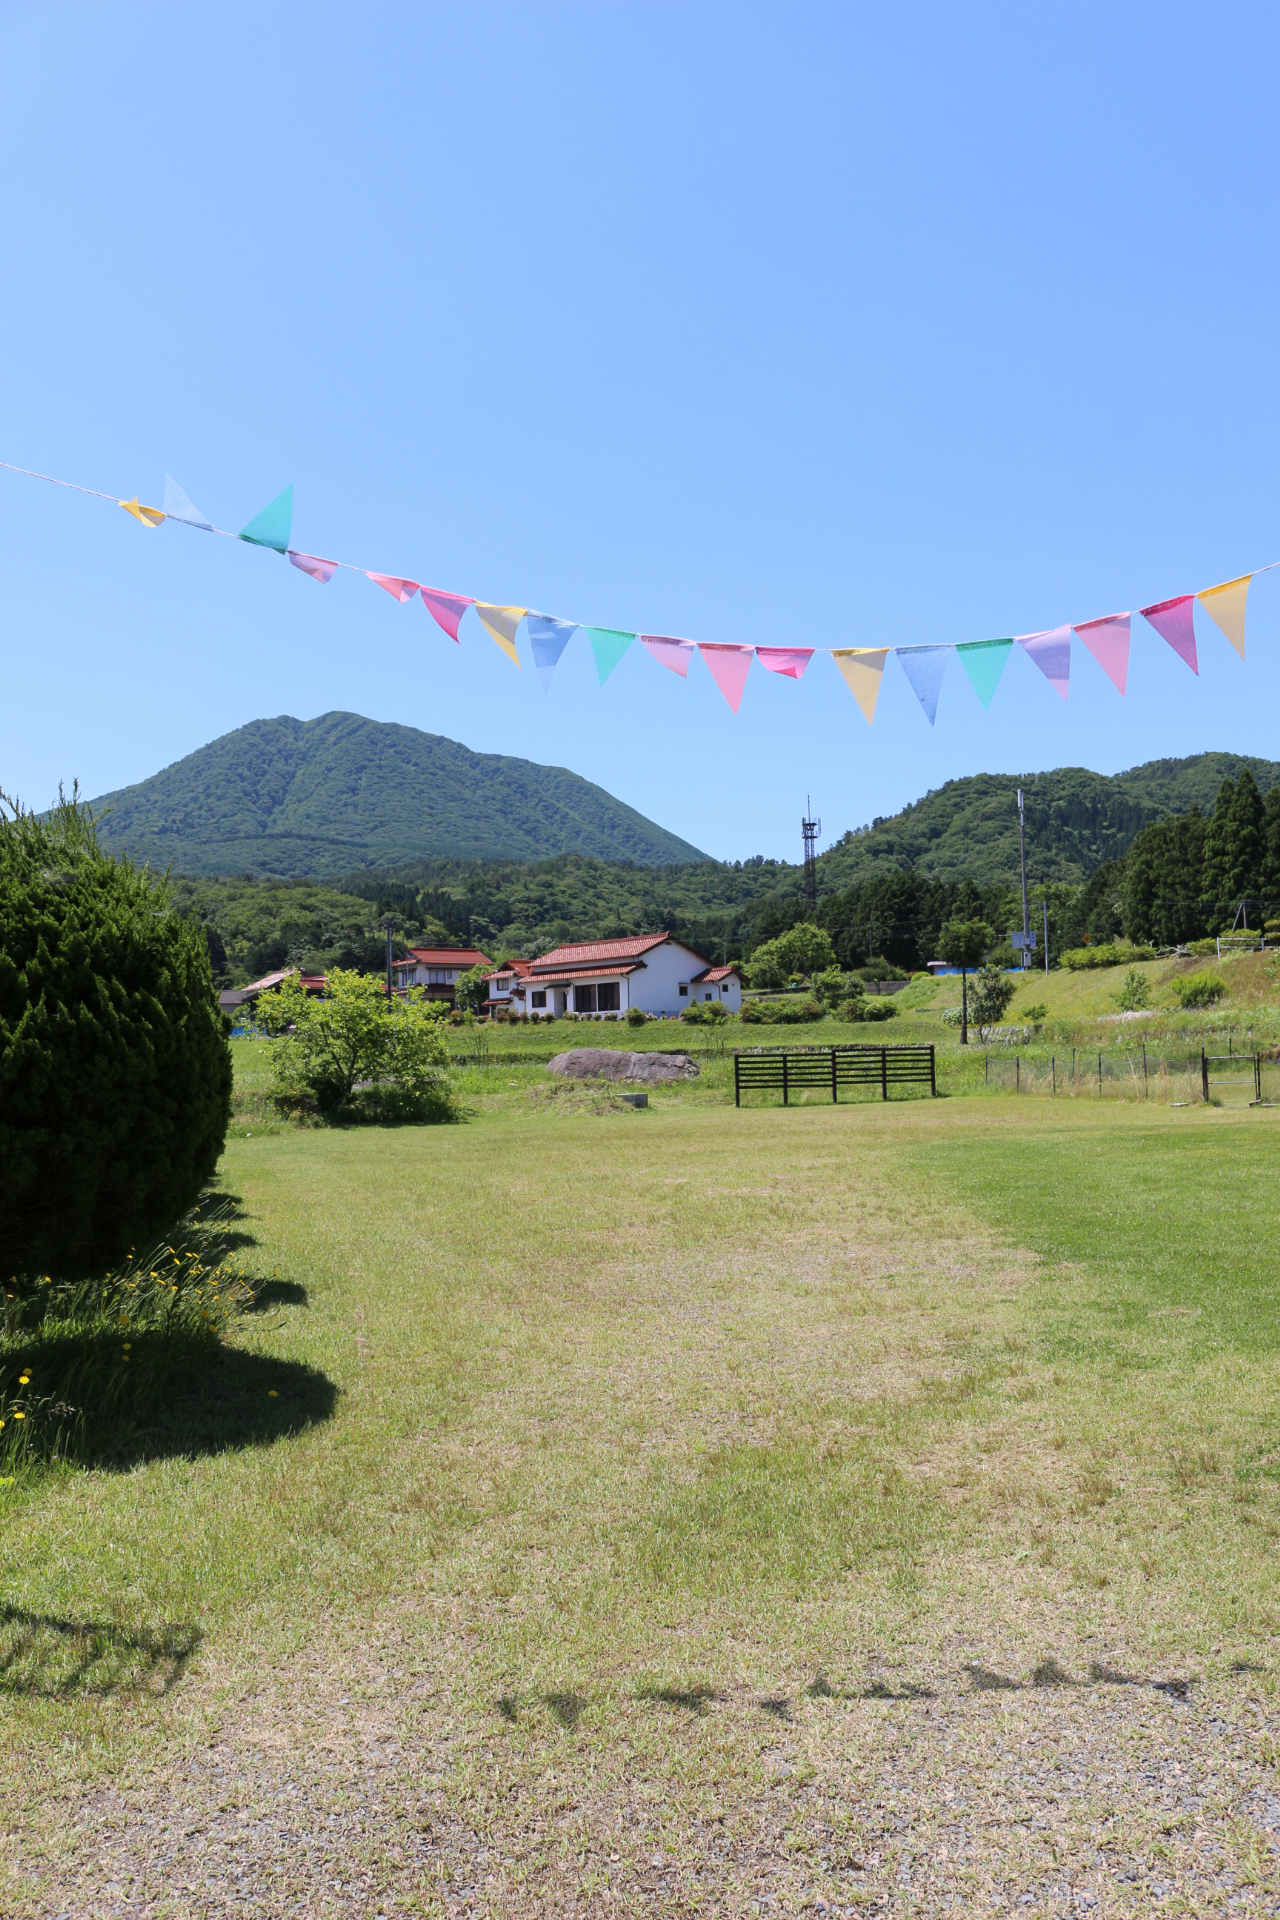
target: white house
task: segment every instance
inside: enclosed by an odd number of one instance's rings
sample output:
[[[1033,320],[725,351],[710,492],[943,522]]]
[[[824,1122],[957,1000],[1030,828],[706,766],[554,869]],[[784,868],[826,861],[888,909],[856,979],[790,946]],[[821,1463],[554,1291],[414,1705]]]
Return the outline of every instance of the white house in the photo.
[[[513,983],[513,1004],[534,1017],[570,1012],[593,1014],[624,1014],[634,1006],[651,1015],[677,1015],[694,1002],[718,1001],[728,1012],[740,1011],[742,982],[736,966],[715,966],[666,932],[562,946],[530,963],[522,978]]]
[[[402,988],[426,987],[428,999],[442,998],[456,1005],[455,984],[460,974],[479,964],[490,966],[492,961],[478,949],[442,947],[411,948],[407,958],[393,962],[392,969],[397,985]]]

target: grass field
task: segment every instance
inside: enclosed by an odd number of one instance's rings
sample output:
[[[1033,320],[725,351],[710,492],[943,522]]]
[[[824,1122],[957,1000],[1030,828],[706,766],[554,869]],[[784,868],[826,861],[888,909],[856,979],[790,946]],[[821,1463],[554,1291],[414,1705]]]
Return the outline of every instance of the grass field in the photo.
[[[971,1099],[733,1111],[719,1065],[634,1112],[598,1088],[552,1088],[538,1067],[467,1069],[459,1125],[300,1130],[268,1120],[258,1100],[266,1049],[237,1046],[242,1113],[221,1170],[255,1240],[245,1259],[271,1282],[202,1391],[224,1419],[221,1448],[158,1444],[142,1462],[17,1481],[5,1491],[0,1676],[8,1734],[1,1913],[85,1915],[941,1912],[1274,1912],[1280,1894],[1280,1395],[1276,1384],[1279,1120],[1274,1111]],[[244,1394],[274,1398],[271,1440]]]

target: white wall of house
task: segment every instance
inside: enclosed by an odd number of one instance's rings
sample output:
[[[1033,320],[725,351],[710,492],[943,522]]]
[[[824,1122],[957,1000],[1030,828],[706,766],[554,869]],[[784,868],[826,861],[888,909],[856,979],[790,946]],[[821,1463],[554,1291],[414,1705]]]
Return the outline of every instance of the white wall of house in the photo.
[[[576,1011],[574,989],[577,984],[598,986],[615,981],[618,987],[618,1011],[621,1015],[634,1006],[651,1015],[675,1016],[695,1001],[717,1000],[730,1012],[740,1011],[741,987],[736,975],[718,983],[696,985],[693,978],[705,969],[706,961],[678,942],[669,941],[648,950],[641,958],[643,963],[624,976],[591,973],[588,969],[575,977],[573,985],[541,985],[534,975],[524,981],[523,1009],[534,1017]],[[545,1006],[534,1005],[534,993],[546,993]]]

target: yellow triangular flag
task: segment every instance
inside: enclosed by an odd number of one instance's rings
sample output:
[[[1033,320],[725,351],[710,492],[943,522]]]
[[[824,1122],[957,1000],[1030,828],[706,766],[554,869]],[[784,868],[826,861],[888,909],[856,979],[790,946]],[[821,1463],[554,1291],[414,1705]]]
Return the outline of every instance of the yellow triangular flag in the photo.
[[[870,726],[873,722],[884,665],[889,648],[877,649],[833,649],[832,656]]]
[[[1243,660],[1245,656],[1245,625],[1247,596],[1252,576],[1248,575],[1200,592],[1197,597],[1205,611],[1225,635]]]
[[[521,665],[514,642],[516,630],[527,609],[522,607],[495,605],[476,601],[475,609],[485,627],[499,646],[517,666]]]
[[[140,505],[136,495],[132,500],[119,502],[120,506],[135,517],[141,524],[154,528],[158,527],[166,517],[162,510]]]

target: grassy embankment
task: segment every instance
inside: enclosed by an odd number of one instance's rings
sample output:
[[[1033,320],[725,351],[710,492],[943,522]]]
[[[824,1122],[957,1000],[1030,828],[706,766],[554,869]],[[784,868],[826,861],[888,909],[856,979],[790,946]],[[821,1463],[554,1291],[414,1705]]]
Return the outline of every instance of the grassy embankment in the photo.
[[[464,1120],[442,1128],[242,1129],[224,1159],[223,1185],[243,1198],[274,1305],[233,1332],[238,1399],[211,1373],[199,1445],[172,1445],[183,1411],[161,1408],[138,1464],[20,1479],[6,1491],[2,1679],[14,1765],[5,1776],[7,1911],[112,1912],[104,1887],[191,1914],[256,1911],[445,1912],[564,1911],[574,1900],[738,1913],[760,1898],[789,1913],[806,1901],[1042,1900],[1065,1878],[1102,1887],[1113,1911],[1149,1912],[1164,1887],[1202,1911],[1230,1886],[1277,1894],[1256,1818],[1277,1752],[1280,1499],[1276,1192],[1280,1130],[1275,1114],[971,1100],[735,1112],[707,1085],[656,1091],[646,1113],[506,1067],[467,1070]],[[243,1395],[273,1397],[273,1445]],[[237,1047],[242,1081],[263,1070],[262,1050]],[[1172,1768],[1197,1810],[1169,1812]],[[316,1379],[337,1395],[323,1418]]]

